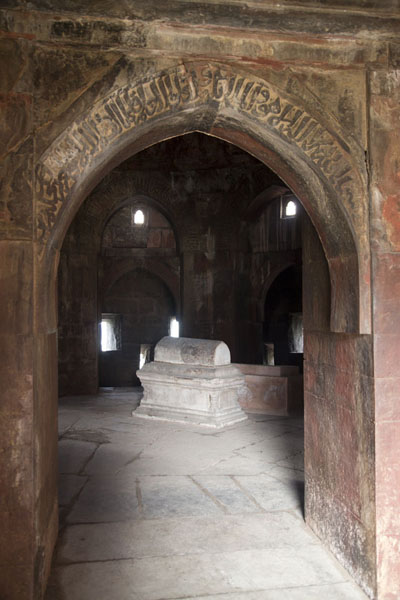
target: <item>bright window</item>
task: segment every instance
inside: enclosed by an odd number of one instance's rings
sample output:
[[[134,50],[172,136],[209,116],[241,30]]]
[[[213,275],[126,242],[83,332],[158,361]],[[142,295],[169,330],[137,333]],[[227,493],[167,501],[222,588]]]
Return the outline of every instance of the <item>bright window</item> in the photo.
[[[297,208],[295,202],[291,201],[290,201],[286,204],[285,211],[285,216],[289,217],[290,216],[295,216],[297,211]]]
[[[120,315],[108,314],[103,314],[102,319],[100,323],[100,327],[101,339],[100,338],[102,352],[115,351],[120,349]]]
[[[170,321],[170,336],[172,337],[179,338],[179,323],[175,317],[172,317]]]
[[[291,313],[290,316],[290,321],[288,335],[289,349],[290,353],[303,353],[303,340],[304,336],[303,329],[303,317],[302,313]]]
[[[144,212],[141,210],[139,209],[135,211],[134,216],[134,222],[136,225],[140,225],[144,224],[145,220]]]
[[[281,197],[281,207],[280,214],[282,219],[291,218],[295,217],[297,213],[297,201],[296,196],[291,195]]]
[[[139,368],[140,369],[148,362],[150,362],[150,355],[152,346],[149,344],[142,344],[140,347]]]

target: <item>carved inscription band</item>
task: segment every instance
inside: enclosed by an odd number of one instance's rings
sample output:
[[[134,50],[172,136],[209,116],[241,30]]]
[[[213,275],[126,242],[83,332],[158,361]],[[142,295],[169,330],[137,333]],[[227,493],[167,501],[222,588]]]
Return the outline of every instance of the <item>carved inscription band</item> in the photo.
[[[48,236],[62,205],[69,197],[80,176],[103,151],[127,132],[158,117],[191,106],[225,104],[249,116],[302,151],[347,203],[352,206],[354,176],[348,154],[329,131],[302,108],[293,104],[264,81],[248,76],[241,75],[218,65],[203,66],[195,65],[188,70],[183,67],[159,74],[147,80],[120,88],[96,105],[90,113],[76,122],[58,138],[43,157],[37,168],[37,226],[39,239],[44,240]]]

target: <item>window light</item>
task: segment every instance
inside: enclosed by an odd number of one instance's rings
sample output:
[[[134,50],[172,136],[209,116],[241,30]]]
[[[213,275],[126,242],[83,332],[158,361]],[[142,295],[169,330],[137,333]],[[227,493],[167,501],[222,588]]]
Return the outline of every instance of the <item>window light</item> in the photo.
[[[294,201],[291,200],[286,204],[285,209],[285,215],[286,217],[295,216],[297,211],[297,209],[296,205]]]
[[[121,349],[121,314],[104,313],[101,315],[100,328],[100,346],[102,352],[116,351]]]
[[[170,336],[172,337],[179,338],[179,323],[175,317],[172,317],[170,321]]]
[[[136,225],[140,225],[144,224],[145,218],[144,214],[142,210],[139,209],[135,211],[134,216],[134,222]]]
[[[139,369],[141,369],[147,362],[151,362],[150,361],[151,344],[141,344],[140,347],[139,365]]]
[[[103,319],[101,322],[101,350],[104,352],[117,350],[117,343],[112,320],[110,319]]]

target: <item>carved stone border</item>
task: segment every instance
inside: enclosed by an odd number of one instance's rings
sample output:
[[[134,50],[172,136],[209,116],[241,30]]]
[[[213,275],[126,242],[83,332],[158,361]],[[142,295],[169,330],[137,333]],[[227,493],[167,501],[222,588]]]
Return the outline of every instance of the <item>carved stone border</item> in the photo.
[[[338,133],[341,127],[328,127],[318,112],[307,109],[302,101],[293,98],[273,85],[253,75],[241,73],[230,66],[216,64],[192,63],[161,72],[118,88],[97,103],[64,131],[41,157],[36,167],[36,239],[42,247],[49,241],[63,210],[74,197],[75,192],[104,157],[125,140],[134,138],[144,126],[165,118],[203,108],[217,115],[227,111],[239,118],[248,118],[260,129],[262,136],[286,142],[332,191],[347,223],[357,256],[359,286],[368,286],[369,266],[368,219],[365,187],[348,145]],[[360,287],[358,302],[368,304]]]

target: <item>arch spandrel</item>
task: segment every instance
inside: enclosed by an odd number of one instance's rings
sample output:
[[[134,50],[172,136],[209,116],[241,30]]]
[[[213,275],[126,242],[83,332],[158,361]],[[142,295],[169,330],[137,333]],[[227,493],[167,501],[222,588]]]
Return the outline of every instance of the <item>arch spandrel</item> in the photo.
[[[360,149],[353,141],[345,140],[338,123],[327,115],[323,120],[319,111],[310,111],[302,102],[255,75],[241,72],[233,67],[219,64],[191,63],[128,84],[113,91],[97,103],[64,131],[40,158],[36,168],[36,234],[39,245],[60,245],[64,232],[82,200],[79,193],[89,179],[95,182],[95,174],[104,175],[105,167],[117,155],[123,158],[125,150],[149,134],[147,145],[167,138],[197,130],[214,135],[237,144],[273,168],[299,195],[320,235],[330,267],[334,295],[336,282],[341,286],[332,302],[337,311],[332,316],[332,330],[369,332],[370,323],[369,256],[367,199]],[[345,307],[346,298],[355,299],[356,307]],[[275,170],[273,156],[274,152],[277,157]]]

